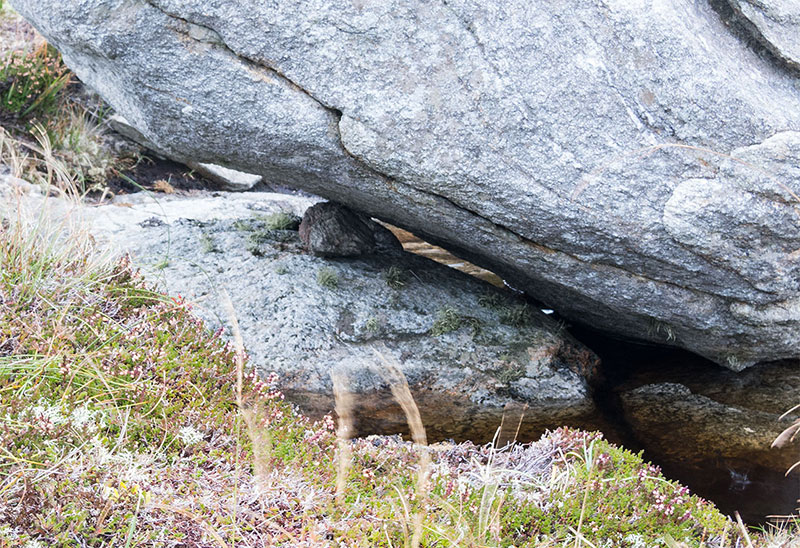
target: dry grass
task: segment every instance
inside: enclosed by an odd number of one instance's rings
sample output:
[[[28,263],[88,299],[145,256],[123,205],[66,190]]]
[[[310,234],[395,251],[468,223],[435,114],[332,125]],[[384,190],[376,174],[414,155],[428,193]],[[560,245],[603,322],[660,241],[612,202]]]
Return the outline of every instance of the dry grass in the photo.
[[[388,383],[395,399],[401,407],[408,423],[413,441],[419,449],[419,464],[417,478],[417,510],[411,517],[413,532],[410,544],[412,548],[419,548],[422,536],[423,522],[425,518],[425,510],[429,494],[429,478],[431,462],[426,433],[418,408],[414,400],[405,376],[400,368],[399,363],[386,352],[382,352],[375,348],[374,353],[382,364],[381,373],[383,377]]]
[[[342,373],[331,372],[335,402],[335,410],[337,417],[337,427],[336,431],[337,439],[337,468],[335,497],[338,503],[343,504],[347,479],[352,463],[352,452],[349,441],[352,436],[353,428],[353,398],[347,387],[347,381]]]
[[[125,152],[119,152],[105,121],[109,109],[98,98],[86,93],[62,63],[60,58],[28,24],[12,10],[5,8],[0,13],[0,93],[5,99],[0,104],[0,163],[8,166],[14,176],[64,192],[94,193],[103,197],[109,181],[132,167],[139,158],[135,148],[128,147]],[[6,97],[12,90],[29,89],[30,93],[22,98]],[[42,82],[53,82],[41,90]]]

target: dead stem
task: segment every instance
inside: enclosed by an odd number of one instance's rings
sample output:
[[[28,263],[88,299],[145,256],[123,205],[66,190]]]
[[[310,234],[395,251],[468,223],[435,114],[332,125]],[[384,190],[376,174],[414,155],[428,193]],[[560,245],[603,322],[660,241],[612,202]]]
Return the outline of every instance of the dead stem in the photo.
[[[428,497],[428,482],[431,460],[430,454],[427,447],[427,436],[418,408],[413,398],[406,378],[395,358],[390,358],[376,348],[372,349],[383,364],[382,375],[389,385],[393,395],[405,414],[411,433],[412,439],[418,447],[419,455],[419,467],[416,493],[418,500],[418,510],[412,518],[414,527],[411,544],[412,548],[418,548],[421,541],[424,513]]]
[[[351,464],[352,452],[349,441],[353,431],[353,420],[352,416],[353,404],[352,395],[346,386],[346,379],[344,374],[332,370],[331,375],[333,386],[333,390],[335,401],[335,409],[338,419],[336,432],[337,438],[337,453],[336,501],[340,504],[343,502],[344,492]]]

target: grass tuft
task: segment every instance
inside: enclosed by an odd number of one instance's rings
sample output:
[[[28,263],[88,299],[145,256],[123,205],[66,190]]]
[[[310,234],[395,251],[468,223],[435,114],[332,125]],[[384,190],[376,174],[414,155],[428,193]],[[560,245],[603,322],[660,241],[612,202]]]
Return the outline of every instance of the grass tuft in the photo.
[[[68,84],[72,76],[62,61],[60,55],[53,47],[45,43],[31,51],[11,51],[6,59],[0,60],[0,110],[14,117],[23,118],[30,116],[52,116],[58,108],[58,95]]]
[[[269,230],[285,230],[298,231],[301,220],[298,216],[288,212],[281,211],[267,216],[264,219],[265,227]]]
[[[329,267],[321,267],[317,273],[317,283],[321,286],[327,289],[333,290],[339,288],[339,277],[337,272],[333,269]]]
[[[406,280],[407,274],[405,270],[396,266],[390,266],[384,273],[384,278],[388,286],[393,289],[399,290],[406,286],[407,282]]]
[[[468,316],[451,307],[444,307],[437,312],[436,318],[429,332],[434,336],[439,336],[456,331],[464,327],[471,327],[473,336],[477,336],[481,330],[481,323],[479,319],[474,317]]]

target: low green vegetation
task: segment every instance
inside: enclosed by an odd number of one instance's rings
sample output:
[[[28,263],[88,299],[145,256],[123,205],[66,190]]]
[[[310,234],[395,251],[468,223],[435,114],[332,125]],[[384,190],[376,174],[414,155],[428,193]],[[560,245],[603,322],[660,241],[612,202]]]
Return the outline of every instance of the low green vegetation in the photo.
[[[235,221],[233,226],[237,230],[246,234],[247,238],[246,248],[255,256],[260,257],[266,254],[265,244],[287,243],[297,239],[297,232],[301,219],[292,213],[282,211],[264,216],[260,215],[249,219]]]
[[[218,253],[221,251],[216,243],[216,242],[211,234],[204,232],[200,236],[200,241],[201,247],[204,253]]]
[[[111,179],[122,177],[141,159],[136,147],[117,147],[110,138],[106,120],[109,109],[96,97],[84,91],[82,86],[64,64],[59,53],[38,36],[20,16],[7,7],[0,11],[0,128],[0,162],[11,169],[12,175],[70,193],[106,195]],[[32,40],[20,40],[18,36],[34,36]]]
[[[235,221],[233,226],[237,230],[250,233],[276,231],[291,231],[296,232],[299,228],[301,220],[298,216],[286,211],[280,211],[267,215],[261,215],[255,216],[249,219]]]
[[[364,325],[366,331],[372,334],[377,334],[380,330],[381,325],[379,320],[375,317],[371,317],[367,319]]]
[[[332,290],[339,287],[339,277],[337,272],[333,269],[329,267],[321,267],[317,273],[317,283],[324,288]]]
[[[298,231],[301,220],[297,215],[284,211],[280,211],[269,215],[264,218],[265,228],[272,230],[285,230]]]
[[[431,328],[430,333],[435,336],[440,336],[455,331],[464,327],[471,327],[474,336],[477,336],[481,330],[481,321],[477,318],[466,315],[451,307],[444,307],[437,312],[436,318]]]
[[[388,286],[393,289],[401,289],[406,286],[407,280],[406,281],[407,272],[402,268],[392,265],[384,273],[384,278]]]
[[[58,108],[58,95],[69,83],[71,74],[63,63],[60,54],[53,48],[45,43],[38,48],[30,52],[13,51],[0,67],[0,103],[5,112],[17,117],[38,116],[52,116]]]
[[[517,302],[502,295],[496,291],[491,291],[482,295],[478,300],[479,305],[497,313],[499,321],[504,324],[516,327],[524,327],[532,322],[534,314],[530,306],[524,302]]]

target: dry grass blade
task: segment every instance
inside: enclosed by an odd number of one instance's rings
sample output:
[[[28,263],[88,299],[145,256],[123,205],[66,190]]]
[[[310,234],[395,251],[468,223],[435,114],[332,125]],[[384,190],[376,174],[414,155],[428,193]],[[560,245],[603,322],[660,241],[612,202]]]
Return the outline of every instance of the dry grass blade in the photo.
[[[242,393],[243,389],[244,351],[244,344],[233,304],[228,293],[223,289],[220,294],[221,300],[231,325],[234,342],[236,366],[236,379],[235,394],[237,406],[241,414],[247,419],[244,409]],[[235,527],[237,522],[238,496],[238,486],[241,474],[241,470],[238,455],[239,455],[238,446],[240,442],[240,422],[236,420],[236,434],[235,432],[237,446],[236,455],[236,475],[237,479],[234,494],[234,512],[232,517],[232,521]],[[248,420],[248,431],[250,431],[249,422]],[[253,442],[255,448],[255,439]]]
[[[788,476],[793,470],[799,466],[800,466],[800,461],[799,461],[795,463],[786,471],[785,476]]]
[[[778,420],[782,420],[791,414],[800,409],[800,404],[798,404],[787,411],[780,416]]]
[[[690,548],[686,543],[676,541],[671,535],[668,534],[664,537],[664,541],[668,548]]]
[[[575,535],[576,539],[576,544],[580,543],[584,543],[591,548],[598,548],[588,540],[584,535],[574,528],[568,527],[569,530]]]
[[[794,437],[800,429],[800,419],[797,419],[793,424],[780,433],[776,439],[772,442],[771,447],[774,448],[781,448],[793,440]]]
[[[218,532],[208,523],[200,517],[184,509],[164,504],[155,503],[151,505],[163,511],[176,513],[187,517],[200,524],[203,529],[221,546],[225,548],[229,546]]]
[[[738,525],[742,533],[744,539],[748,548],[753,548],[752,542],[746,527],[743,523],[742,519],[738,511],[734,513]]]
[[[223,289],[220,293],[220,297],[231,325],[232,332],[236,357],[236,364],[237,368],[236,375],[236,400],[239,408],[243,410],[243,404],[242,393],[243,385],[244,355],[244,345],[240,329],[233,304],[228,293]]]
[[[348,474],[351,466],[352,452],[349,440],[353,431],[353,419],[352,415],[353,403],[352,393],[347,389],[344,375],[338,372],[331,372],[335,402],[335,409],[338,419],[336,432],[338,445],[338,450],[336,488],[336,499],[338,503],[342,503]]]
[[[417,488],[417,494],[420,509],[424,509],[428,496],[428,479],[430,471],[431,458],[427,448],[427,437],[420,413],[411,393],[407,380],[396,361],[387,357],[384,353],[380,352],[377,348],[373,348],[376,355],[381,361],[384,367],[381,371],[383,377],[389,384],[391,392],[405,414],[414,443],[419,446],[419,466]],[[412,548],[416,548],[420,545],[422,533],[423,511],[419,510],[413,517],[414,530],[411,543]]]

